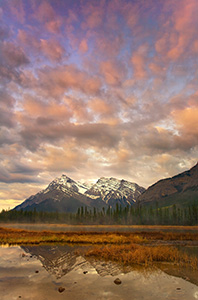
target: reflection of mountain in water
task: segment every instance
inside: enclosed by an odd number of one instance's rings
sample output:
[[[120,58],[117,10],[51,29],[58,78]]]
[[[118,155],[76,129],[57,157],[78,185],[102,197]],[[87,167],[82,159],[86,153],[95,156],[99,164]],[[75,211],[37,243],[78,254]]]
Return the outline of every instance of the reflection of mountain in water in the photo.
[[[26,252],[40,260],[44,268],[51,274],[56,276],[56,278],[61,278],[61,277],[75,269],[82,269],[82,271],[87,271],[90,267],[95,269],[100,276],[105,276],[110,275],[114,276],[124,272],[118,264],[111,262],[91,260],[90,262],[86,260],[83,256],[79,255],[76,250],[82,249],[79,247],[73,247],[66,245],[43,245],[41,246],[20,246]]]

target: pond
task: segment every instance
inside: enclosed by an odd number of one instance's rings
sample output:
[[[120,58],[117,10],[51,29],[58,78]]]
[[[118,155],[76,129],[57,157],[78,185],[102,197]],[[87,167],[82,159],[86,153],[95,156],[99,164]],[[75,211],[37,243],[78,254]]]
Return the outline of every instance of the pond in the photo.
[[[107,261],[97,260],[88,260],[81,254],[81,249],[79,246],[57,245],[21,246],[15,246],[9,247],[0,247],[0,300],[14,300],[18,299],[29,300],[55,300],[63,299],[82,300],[86,299],[93,300],[106,300],[149,299],[172,299],[184,300],[198,299],[198,286],[188,281],[178,277],[169,275],[157,268],[153,269],[126,267],[125,268],[119,264]],[[120,279],[119,284],[114,283],[116,279]]]

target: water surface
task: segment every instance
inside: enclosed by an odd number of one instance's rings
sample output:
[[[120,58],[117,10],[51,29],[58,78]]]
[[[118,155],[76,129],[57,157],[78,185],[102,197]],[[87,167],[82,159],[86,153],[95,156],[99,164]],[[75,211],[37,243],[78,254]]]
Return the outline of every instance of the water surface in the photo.
[[[178,277],[171,276],[159,270],[134,269],[130,267],[124,268],[120,265],[115,263],[99,260],[88,260],[79,253],[81,249],[65,245],[44,245],[40,246],[30,246],[0,247],[0,300],[14,300],[18,299],[33,300],[57,300],[61,299],[84,300],[90,299],[97,300],[102,299],[109,300],[146,299],[144,300],[156,299],[160,300],[165,299],[172,299],[184,300],[198,299],[198,286]],[[117,278],[121,279],[121,284],[117,285],[113,282]],[[61,286],[65,289],[62,293],[58,292]]]

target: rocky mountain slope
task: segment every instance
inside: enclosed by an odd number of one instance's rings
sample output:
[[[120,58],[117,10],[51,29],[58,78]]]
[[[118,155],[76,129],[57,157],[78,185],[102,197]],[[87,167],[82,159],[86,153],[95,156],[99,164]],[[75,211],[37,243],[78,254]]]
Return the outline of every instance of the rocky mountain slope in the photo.
[[[125,180],[119,180],[115,178],[108,178],[102,177],[88,190],[84,193],[89,196],[98,198],[99,197],[107,204],[111,206],[114,206],[115,202],[116,199],[122,206],[131,205],[136,202],[136,200],[145,190],[144,188],[139,186],[135,183],[132,183]]]
[[[17,210],[23,209],[28,210],[32,210],[35,208],[39,211],[47,211],[70,212],[76,212],[79,207],[84,206],[91,208],[95,207],[99,209],[110,206],[115,207],[117,202],[123,206],[130,205],[136,202],[137,198],[144,190],[144,188],[137,185],[137,184],[129,182],[124,180],[120,180],[113,178],[100,178],[94,185],[90,186],[82,184],[73,180],[65,175],[63,175],[59,178],[56,178],[49,184],[47,188],[32,196],[27,199],[21,204],[14,208]]]
[[[189,170],[179,174],[171,178],[163,179],[159,181],[151,186],[139,196],[138,200],[143,204],[150,203],[158,201],[160,206],[170,205],[176,203],[181,204],[185,203],[189,203],[193,201],[198,201],[198,163]]]

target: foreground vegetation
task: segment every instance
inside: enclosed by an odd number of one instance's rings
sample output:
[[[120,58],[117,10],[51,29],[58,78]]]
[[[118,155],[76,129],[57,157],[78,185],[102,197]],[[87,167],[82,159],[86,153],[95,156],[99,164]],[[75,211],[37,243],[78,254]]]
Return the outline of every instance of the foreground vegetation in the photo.
[[[146,266],[152,265],[153,263],[160,262],[170,262],[175,264],[179,264],[181,266],[191,267],[192,269],[197,270],[198,264],[198,260],[196,257],[187,255],[186,253],[181,253],[176,247],[164,246],[152,246],[138,245],[133,243],[129,245],[113,245],[101,247],[95,247],[87,252],[86,255],[88,257],[92,257],[124,263],[126,265],[139,264],[143,264]]]
[[[65,232],[43,231],[31,231],[27,230],[15,229],[4,228],[0,227],[0,244],[7,244],[11,245],[16,244],[29,244],[52,243],[56,242],[61,243],[72,243],[95,244],[129,244],[133,243],[140,244],[166,243],[168,242],[172,244],[172,242],[181,244],[182,243],[193,242],[198,244],[198,233],[188,232],[158,232],[154,231],[130,232],[82,232]]]
[[[133,264],[138,264],[151,265],[157,262],[166,262],[177,263],[181,265],[189,266],[195,270],[198,266],[198,262],[196,257],[192,257],[184,253],[182,253],[175,247],[166,245],[168,243],[174,242],[175,245],[183,243],[197,242],[198,246],[198,233],[184,233],[162,232],[135,232],[131,233],[89,232],[61,232],[39,231],[30,231],[4,228],[0,227],[0,244],[7,244],[11,245],[20,244],[20,245],[29,244],[58,243],[86,244],[94,246],[85,251],[84,256],[99,258],[120,262],[128,265]],[[165,245],[157,245],[161,242]]]
[[[117,204],[115,208],[104,208],[100,211],[95,208],[91,209],[84,207],[78,208],[77,213],[68,213],[50,212],[36,211],[36,208],[32,211],[20,210],[18,211],[14,210],[2,211],[0,214],[0,222],[4,223],[8,222],[33,223],[41,223],[39,222],[54,223],[79,224],[85,224],[89,225],[94,224],[104,224],[108,225],[112,224],[133,225],[182,225],[198,225],[198,202],[194,201],[193,203],[182,206],[174,204],[166,207],[159,207],[157,202],[153,208],[151,205],[145,206],[128,206],[124,208]]]

